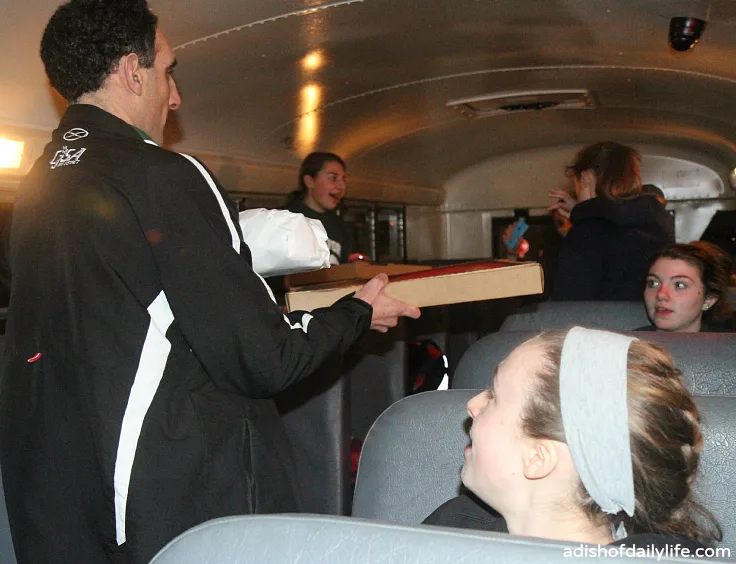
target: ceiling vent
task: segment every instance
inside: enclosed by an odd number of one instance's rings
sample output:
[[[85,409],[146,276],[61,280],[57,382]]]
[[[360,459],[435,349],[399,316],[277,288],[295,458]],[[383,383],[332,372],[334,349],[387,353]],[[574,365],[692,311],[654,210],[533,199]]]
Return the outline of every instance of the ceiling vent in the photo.
[[[489,117],[507,114],[513,112],[541,111],[557,109],[591,109],[597,107],[594,99],[588,90],[539,90],[531,91],[505,92],[460,99],[449,101],[446,106],[461,111],[466,117],[477,118]]]

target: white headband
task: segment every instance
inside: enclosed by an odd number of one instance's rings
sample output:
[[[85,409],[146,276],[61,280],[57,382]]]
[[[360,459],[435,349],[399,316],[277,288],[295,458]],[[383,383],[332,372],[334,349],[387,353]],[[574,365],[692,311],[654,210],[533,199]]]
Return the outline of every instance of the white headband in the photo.
[[[623,510],[630,516],[634,514],[635,500],[629,433],[627,401],[627,359],[629,346],[634,338],[610,332],[574,327],[568,332],[563,345],[560,367],[560,396],[562,420],[567,444],[577,471],[586,490],[602,509],[607,514],[616,514]]]

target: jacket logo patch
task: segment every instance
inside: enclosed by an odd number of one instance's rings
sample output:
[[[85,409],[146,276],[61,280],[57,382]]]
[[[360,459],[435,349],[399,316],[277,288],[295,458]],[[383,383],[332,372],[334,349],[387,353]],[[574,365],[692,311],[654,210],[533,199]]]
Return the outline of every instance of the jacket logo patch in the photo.
[[[50,168],[55,169],[59,167],[78,164],[81,157],[86,150],[86,148],[82,148],[77,150],[73,149],[68,149],[65,145],[60,150],[55,153],[54,157],[50,162]]]
[[[65,133],[62,138],[67,141],[75,141],[87,137],[89,133],[85,130],[81,128],[73,128]]]

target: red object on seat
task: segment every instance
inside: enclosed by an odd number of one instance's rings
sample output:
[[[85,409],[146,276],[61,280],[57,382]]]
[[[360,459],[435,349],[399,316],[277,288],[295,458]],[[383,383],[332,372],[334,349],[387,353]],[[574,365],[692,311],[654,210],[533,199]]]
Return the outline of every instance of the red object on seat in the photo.
[[[362,440],[355,438],[351,438],[350,452],[351,468],[351,481],[354,486],[356,482],[359,460],[363,444]]]

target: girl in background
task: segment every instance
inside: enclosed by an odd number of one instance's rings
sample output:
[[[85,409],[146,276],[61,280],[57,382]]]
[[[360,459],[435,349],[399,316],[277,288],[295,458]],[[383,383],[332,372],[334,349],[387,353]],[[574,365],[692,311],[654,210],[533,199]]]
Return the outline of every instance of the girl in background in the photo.
[[[344,222],[336,212],[346,192],[346,167],[344,161],[336,154],[325,152],[313,152],[304,159],[299,169],[299,189],[290,194],[286,209],[295,213],[301,213],[307,217],[321,221],[328,235],[328,244],[331,255],[330,260],[332,264],[346,263],[351,252],[351,241]]]
[[[674,244],[652,256],[650,263],[644,294],[644,300],[648,316],[653,325],[636,330],[683,332],[727,332],[736,330],[734,315],[726,301],[732,266],[730,256],[717,246],[703,241],[697,241],[690,244]]]
[[[621,300],[638,301],[646,275],[649,257],[669,244],[674,243],[674,224],[663,204],[656,198],[643,194],[639,169],[640,156],[634,149],[612,142],[602,142],[586,147],[579,152],[574,163],[566,169],[575,186],[576,198],[558,189],[548,193],[555,201],[549,208],[569,215],[572,225],[563,242],[559,258],[552,300]]]

